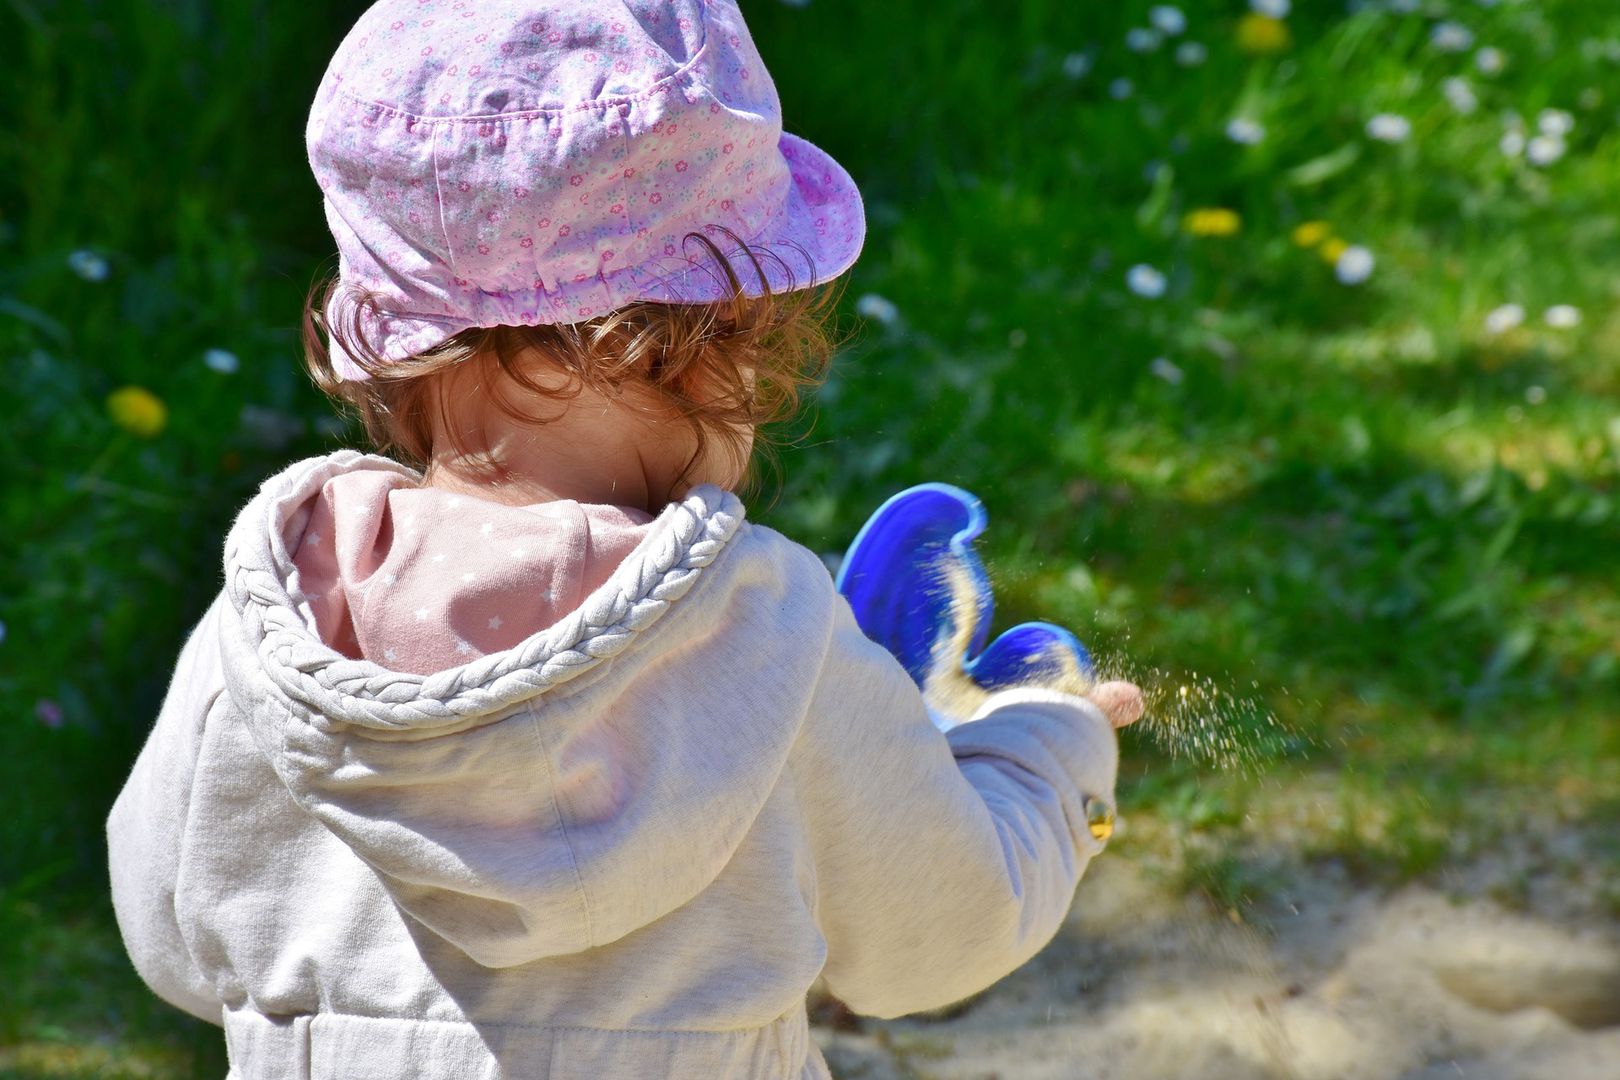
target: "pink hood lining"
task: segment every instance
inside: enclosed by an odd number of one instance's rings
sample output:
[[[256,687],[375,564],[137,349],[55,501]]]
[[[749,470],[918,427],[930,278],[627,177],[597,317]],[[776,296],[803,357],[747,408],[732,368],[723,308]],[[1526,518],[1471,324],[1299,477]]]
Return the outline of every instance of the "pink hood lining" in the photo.
[[[349,659],[368,659],[389,669],[427,675],[512,647],[562,617],[605,581],[651,530],[654,517],[636,508],[564,500],[517,506],[421,486],[411,477],[393,471],[365,470],[332,475],[294,512],[303,529],[287,537],[312,634]]]

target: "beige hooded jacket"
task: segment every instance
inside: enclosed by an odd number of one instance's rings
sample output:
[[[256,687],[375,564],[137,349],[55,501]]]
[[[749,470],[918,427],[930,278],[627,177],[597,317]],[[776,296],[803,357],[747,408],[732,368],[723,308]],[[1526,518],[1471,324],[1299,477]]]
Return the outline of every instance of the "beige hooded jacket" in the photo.
[[[818,977],[855,1012],[886,1018],[945,1005],[985,988],[1029,959],[1061,926],[1086,863],[1102,848],[1086,829],[1085,798],[1113,798],[1116,738],[1100,711],[1080,699],[1034,690],[997,694],[973,721],[941,735],[902,666],[863,636],[818,557],[772,530],[747,523],[734,495],[706,486],[666,508],[645,540],[578,610],[513,648],[425,677],[342,657],[317,637],[291,561],[314,492],[339,470],[406,468],[383,457],[343,451],[299,462],[267,481],[238,517],[225,545],[225,587],[186,642],[159,718],[107,820],[113,901],[135,968],[161,998],[225,1029],[233,1080],[345,1080],[670,1077],[827,1079],[829,1072],[808,1030],[804,995]]]

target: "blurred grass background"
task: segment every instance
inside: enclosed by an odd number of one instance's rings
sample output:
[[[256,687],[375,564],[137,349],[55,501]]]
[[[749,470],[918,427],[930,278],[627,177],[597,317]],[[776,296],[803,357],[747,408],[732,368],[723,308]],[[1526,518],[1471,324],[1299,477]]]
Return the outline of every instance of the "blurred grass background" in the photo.
[[[947,480],[980,494],[992,517],[982,548],[997,584],[1001,623],[1040,617],[1071,626],[1104,657],[1126,658],[1164,707],[1257,748],[1244,768],[1220,768],[1219,748],[1146,730],[1127,738],[1122,806],[1180,848],[1187,884],[1234,908],[1256,901],[1266,882],[1252,853],[1282,843],[1267,823],[1295,822],[1288,857],[1339,862],[1376,884],[1434,874],[1526,824],[1612,837],[1620,807],[1620,7],[1580,1],[1301,3],[1277,20],[1233,0],[1115,4],[748,0],[744,11],[781,91],[787,125],[843,162],[867,195],[870,233],[845,303],[865,327],[818,398],[803,444],[784,453],[781,496],[754,514],[819,551],[839,551],[882,498],[913,482]],[[223,1039],[152,998],[127,965],[107,901],[102,821],[155,714],[181,641],[217,589],[223,531],[262,478],[296,458],[359,442],[298,374],[295,328],[304,291],[333,255],[301,144],[304,118],[325,60],[364,5],[132,0],[3,0],[0,39],[10,43],[0,96],[0,471],[0,701],[8,750],[0,759],[0,1077],[223,1075]],[[1610,842],[1591,871],[1616,887],[1620,847]],[[1174,708],[1180,685],[1197,687],[1198,709]]]

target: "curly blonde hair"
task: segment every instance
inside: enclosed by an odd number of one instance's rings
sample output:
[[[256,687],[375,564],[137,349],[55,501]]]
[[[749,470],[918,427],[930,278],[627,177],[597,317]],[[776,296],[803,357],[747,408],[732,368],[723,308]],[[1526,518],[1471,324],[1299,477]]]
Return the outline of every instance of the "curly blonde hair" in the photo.
[[[341,282],[334,273],[316,282],[307,296],[302,322],[305,369],[341,413],[356,414],[375,449],[425,469],[435,455],[433,409],[451,446],[487,477],[499,474],[502,467],[483,450],[470,447],[448,415],[448,377],[469,374],[505,415],[521,423],[542,424],[545,420],[514,405],[502,390],[510,382],[546,401],[569,401],[586,388],[614,397],[631,385],[650,389],[671,418],[691,425],[698,445],[676,482],[686,481],[713,438],[748,462],[743,487],[757,486],[756,457],[744,450],[745,431],[790,420],[798,414],[804,391],[823,382],[834,353],[848,341],[834,326],[833,315],[848,277],[797,290],[791,268],[766,249],[755,250],[717,225],[746,255],[759,281],[761,296],[746,295],[731,260],[703,233],[689,232],[684,241],[701,243],[725,279],[729,298],[705,303],[634,302],[586,322],[550,325],[473,327],[459,332],[438,345],[402,360],[385,360],[361,332],[363,313],[383,314],[376,294]],[[344,380],[335,367],[329,340],[334,340],[371,377],[364,381]],[[561,388],[536,381],[528,366],[536,353],[566,377]],[[788,285],[776,292],[770,290],[760,257],[782,263]],[[340,325],[328,325],[325,313],[334,297],[346,302]],[[762,444],[775,449],[768,434]]]

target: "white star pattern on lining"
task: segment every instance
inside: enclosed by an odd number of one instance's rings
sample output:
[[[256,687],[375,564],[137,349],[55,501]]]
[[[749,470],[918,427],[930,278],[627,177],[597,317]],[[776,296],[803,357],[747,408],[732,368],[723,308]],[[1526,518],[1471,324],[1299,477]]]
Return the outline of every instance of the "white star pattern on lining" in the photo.
[[[464,658],[484,655],[482,647],[458,635],[452,634],[444,646],[454,642],[456,654]],[[534,588],[533,592],[543,604],[554,605],[561,602],[562,589],[554,582],[551,588]],[[314,548],[323,548],[329,539],[335,545],[336,537],[328,538],[312,529],[307,531],[303,542]],[[393,520],[401,528],[418,526],[420,513],[396,514]],[[396,588],[404,576],[397,572],[376,573],[373,579]],[[492,540],[499,524],[492,519],[479,523],[479,531],[483,539]],[[499,633],[508,622],[503,615],[497,614],[487,618],[488,632]],[[525,560],[532,552],[526,545],[508,547],[508,557],[512,560]],[[414,608],[414,621],[425,622],[436,619],[435,609],[428,607]],[[470,585],[483,579],[483,570],[465,572],[459,575],[460,583]],[[455,510],[463,505],[466,499],[452,495],[440,504],[443,510]],[[401,656],[394,647],[381,650],[384,662],[396,666]],[[448,561],[448,550],[431,555],[430,563],[443,568]],[[417,557],[429,553],[418,550]]]

